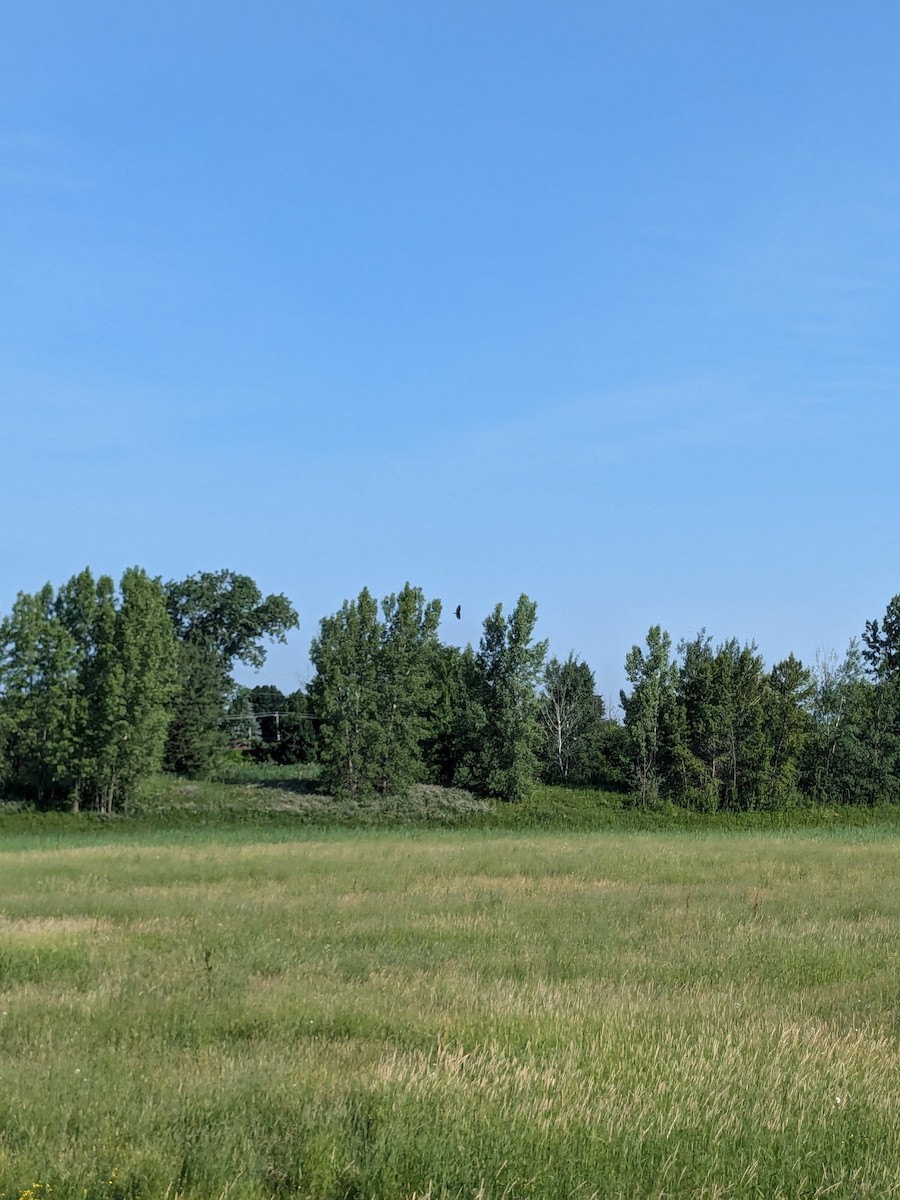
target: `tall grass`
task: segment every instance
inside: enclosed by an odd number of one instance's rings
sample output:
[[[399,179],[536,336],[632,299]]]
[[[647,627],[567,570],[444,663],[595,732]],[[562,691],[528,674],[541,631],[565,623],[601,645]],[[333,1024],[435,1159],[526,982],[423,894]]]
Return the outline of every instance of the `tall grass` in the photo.
[[[884,1197],[900,1195],[900,941],[899,842],[881,831],[820,834],[581,834],[322,832],[288,841],[236,826],[226,841],[206,830],[105,844],[21,844],[0,854],[0,1192],[4,1200],[273,1198],[576,1197]]]

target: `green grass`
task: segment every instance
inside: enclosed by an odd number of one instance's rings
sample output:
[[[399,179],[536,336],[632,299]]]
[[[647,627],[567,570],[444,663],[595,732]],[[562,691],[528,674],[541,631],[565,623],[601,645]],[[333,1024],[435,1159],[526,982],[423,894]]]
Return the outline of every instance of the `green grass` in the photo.
[[[900,805],[793,808],[785,811],[698,813],[667,805],[646,809],[635,807],[628,796],[593,789],[538,786],[526,802],[517,805],[482,800],[465,791],[422,785],[405,797],[375,797],[359,802],[340,800],[319,791],[316,767],[230,762],[215,781],[191,781],[161,774],[148,780],[126,813],[103,818],[95,813],[36,812],[9,802],[0,802],[0,837],[20,848],[47,845],[50,838],[65,844],[155,839],[177,841],[184,832],[193,839],[201,829],[211,839],[243,838],[249,825],[265,840],[294,839],[300,830],[401,828],[416,830],[443,828],[574,833],[594,831],[813,830],[865,830],[869,837],[879,828],[886,837],[900,835]]]
[[[568,834],[504,831],[295,829],[243,821],[154,829],[137,821],[127,833],[0,837],[0,1197],[11,1200],[342,1198],[659,1197],[883,1197],[900,1195],[900,995],[900,843],[886,826],[811,832],[619,832]]]

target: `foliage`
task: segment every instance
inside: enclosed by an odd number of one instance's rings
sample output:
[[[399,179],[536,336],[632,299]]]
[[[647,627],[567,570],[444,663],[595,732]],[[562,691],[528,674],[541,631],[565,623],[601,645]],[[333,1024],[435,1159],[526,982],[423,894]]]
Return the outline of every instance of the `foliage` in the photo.
[[[866,622],[863,638],[864,648],[862,655],[867,672],[879,682],[892,682],[900,677],[900,595],[895,595],[890,602],[884,617],[880,623],[877,619]]]
[[[165,610],[162,588],[136,567],[125,572],[120,585],[121,602],[115,614],[111,647],[114,658],[99,685],[97,698],[102,716],[90,726],[105,730],[106,736],[97,756],[96,794],[101,811],[108,811],[133,796],[138,781],[160,768],[170,719],[170,704],[176,685],[176,651],[172,628]]]
[[[813,721],[804,773],[804,785],[820,803],[871,805],[900,799],[900,763],[898,759],[898,732],[900,728],[900,698],[897,681],[892,678],[870,680],[865,678],[864,655],[856,641],[852,641],[842,663],[829,656],[819,661],[812,710]]]
[[[475,658],[476,671],[474,678],[483,724],[473,745],[471,774],[476,791],[515,803],[527,798],[536,778],[540,735],[537,689],[548,646],[546,640],[532,644],[538,606],[523,593],[509,617],[505,618],[500,603],[485,620],[479,650]]]
[[[258,721],[259,737],[261,741],[269,744],[278,742],[281,738],[281,718],[286,711],[287,699],[280,689],[272,685],[259,685],[246,690],[246,696]]]
[[[250,577],[227,570],[215,572],[202,572],[181,581],[171,581],[165,585],[168,611],[179,641],[212,645],[218,654],[225,671],[229,672],[236,661],[259,669],[265,661],[264,638],[284,643],[288,632],[299,625],[297,614],[284,594],[264,596]]]
[[[208,775],[225,750],[227,744],[223,716],[228,697],[232,690],[231,680],[223,670],[218,649],[210,642],[199,640],[179,641],[177,651],[177,688],[172,704],[172,716],[164,757],[165,769],[194,778]]]
[[[179,643],[179,691],[174,701],[170,735],[165,756],[167,768],[196,777],[212,772],[229,739],[224,719],[226,707],[236,697],[236,688],[230,674],[236,662],[259,668],[266,658],[264,639],[285,643],[287,633],[298,625],[298,616],[284,594],[264,596],[250,577],[227,570],[200,573],[165,585],[167,609]]]
[[[321,619],[319,635],[311,643],[310,658],[317,671],[309,692],[313,709],[320,721],[320,760],[325,789],[355,798],[375,788],[375,764],[380,754],[381,731],[378,690],[380,681],[379,661],[382,637],[377,602],[365,587],[355,601],[345,601],[339,613]]]
[[[812,673],[791,653],[788,658],[775,664],[768,677],[764,711],[764,735],[768,750],[768,771],[765,786],[766,806],[772,808],[789,807],[798,797],[802,766],[814,733],[812,710],[815,688]]]
[[[546,664],[538,712],[545,739],[545,758],[549,779],[564,783],[568,781],[574,760],[603,718],[603,701],[595,692],[594,676],[587,663],[579,661],[571,651],[564,664],[554,657]]]
[[[269,763],[321,763],[323,786],[342,802],[398,804],[417,785],[452,787],[522,806],[537,781],[627,791],[640,812],[667,812],[672,805],[697,813],[804,810],[809,805],[875,807],[900,800],[900,594],[891,600],[883,618],[866,622],[861,644],[853,642],[842,664],[825,655],[813,673],[791,654],[767,670],[755,644],[730,638],[714,646],[706,631],[680,643],[674,658],[670,636],[657,624],[627,655],[622,724],[606,715],[589,666],[574,654],[546,663],[547,643],[534,641],[537,606],[523,594],[508,618],[499,604],[486,618],[478,648],[443,645],[438,636],[441,605],[410,584],[379,602],[366,589],[321,623],[311,651],[317,674],[309,687],[286,696],[275,687],[240,688],[230,676],[234,663],[263,663],[266,639],[283,640],[298,618],[284,595],[264,597],[250,577],[223,570],[164,585],[133,567],[118,585],[85,569],[55,592],[50,583],[33,595],[21,593],[0,624],[0,788],[8,801],[113,813],[131,805],[140,782],[160,767],[197,779],[211,776],[241,753]]]
[[[0,704],[7,741],[9,786],[46,808],[65,803],[77,809],[83,802],[106,813],[127,804],[140,778],[160,767],[175,685],[175,643],[160,584],[135,567],[123,573],[118,596],[108,576],[95,581],[88,570],[71,579],[56,596],[49,584],[34,596],[19,594],[10,616],[0,622]]]
[[[358,798],[377,790],[381,795],[400,794],[425,777],[423,744],[429,732],[428,714],[436,699],[435,665],[438,657],[437,627],[441,610],[439,601],[426,602],[422,591],[407,583],[400,593],[385,597],[380,607],[366,588],[355,601],[346,601],[337,615],[322,619],[319,636],[313,640],[310,656],[317,672],[309,693],[313,711],[320,723],[319,754],[325,785],[337,794]]]
[[[313,763],[317,761],[318,749],[318,725],[312,712],[309,698],[306,691],[301,688],[289,694],[285,701],[285,713],[280,723],[280,737],[271,754],[278,763],[292,764]]]
[[[671,637],[657,625],[650,628],[646,640],[646,651],[634,644],[625,661],[626,676],[632,686],[630,693],[620,691],[620,700],[624,713],[624,726],[636,789],[642,807],[659,797],[662,779],[666,726],[672,722],[677,669],[671,658]]]
[[[676,705],[679,710],[679,736],[673,739],[673,749],[690,789],[704,798],[704,807],[734,809],[755,807],[766,774],[766,745],[763,728],[766,683],[763,662],[754,645],[742,646],[733,638],[713,650],[709,639],[703,632],[691,642],[680,644],[682,659],[676,690]]]
[[[597,693],[593,673],[588,665],[571,652],[564,663],[553,657],[545,668],[539,700],[539,714],[543,735],[541,775],[545,782],[622,789],[630,783],[624,727],[618,721],[606,715],[602,697]]]

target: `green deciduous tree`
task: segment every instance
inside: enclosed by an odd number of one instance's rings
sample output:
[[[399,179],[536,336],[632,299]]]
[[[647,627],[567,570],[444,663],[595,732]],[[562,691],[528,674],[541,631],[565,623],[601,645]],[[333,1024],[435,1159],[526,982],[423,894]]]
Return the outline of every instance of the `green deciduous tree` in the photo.
[[[900,681],[892,676],[883,645],[867,645],[865,650],[853,639],[843,660],[839,662],[832,654],[821,658],[817,664],[815,693],[812,706],[813,728],[805,768],[806,788],[819,802],[846,805],[871,805],[900,800]],[[867,627],[868,638],[884,637],[884,630],[873,630],[871,622]]]
[[[71,766],[77,748],[77,655],[74,640],[55,613],[53,588],[49,584],[33,595],[19,593],[10,615],[0,624],[0,682],[7,739],[8,770],[12,786],[45,808],[66,799],[71,785]]]
[[[126,570],[120,584],[120,599],[112,632],[112,658],[99,699],[103,709],[105,737],[98,756],[95,794],[100,808],[107,812],[131,799],[138,781],[161,767],[171,713],[170,706],[177,686],[175,641],[161,585],[139,568]]]
[[[174,638],[161,586],[135,567],[124,573],[118,598],[108,576],[95,581],[87,570],[69,581],[55,598],[50,584],[34,596],[20,595],[0,634],[4,648],[0,678],[0,699],[15,750],[9,764],[12,784],[43,806],[64,802],[76,807],[85,802],[107,813],[128,803],[140,778],[159,768],[174,684]]]
[[[425,744],[431,731],[430,715],[437,696],[436,669],[438,646],[436,632],[441,610],[439,601],[426,602],[422,591],[407,583],[400,593],[387,596],[380,607],[366,588],[355,601],[345,602],[340,612],[321,621],[319,636],[313,640],[310,656],[317,672],[309,691],[312,709],[319,721],[319,756],[325,786],[336,793],[357,797],[376,790],[382,794],[401,794],[426,775]]]
[[[247,690],[247,697],[258,720],[260,738],[265,744],[273,746],[281,740],[282,732],[282,718],[286,711],[287,700],[283,692],[273,685],[258,685]]]
[[[660,795],[664,772],[667,727],[672,726],[677,668],[671,657],[671,637],[657,625],[650,628],[646,640],[646,650],[634,644],[625,661],[626,676],[631,686],[631,692],[620,691],[620,701],[623,709],[625,736],[633,779],[641,805],[645,805]]]
[[[298,615],[284,594],[264,596],[250,577],[227,570],[203,572],[181,581],[171,581],[165,585],[168,609],[178,640],[214,646],[218,653],[225,671],[230,672],[235,662],[258,668],[263,665],[266,655],[263,639],[284,643],[288,632],[298,626]]]
[[[431,730],[430,716],[437,698],[436,670],[438,649],[437,630],[441,613],[440,600],[426,602],[423,591],[408,584],[398,593],[386,597],[381,606],[384,618],[379,655],[378,703],[382,733],[373,767],[379,791],[383,794],[403,794],[414,783],[422,781],[425,775],[424,744]]]
[[[265,639],[284,643],[287,633],[298,625],[297,613],[283,594],[264,596],[249,576],[226,570],[203,572],[165,585],[167,607],[179,644],[179,688],[175,697],[165,764],[170,770],[195,776],[209,773],[227,741],[224,723],[225,708],[236,692],[230,673],[237,662],[258,668],[266,661]]]
[[[377,601],[365,587],[355,601],[344,601],[339,613],[321,619],[319,635],[311,642],[310,659],[317,671],[309,690],[313,709],[320,721],[320,761],[323,787],[334,794],[357,799],[374,789],[374,764],[381,756],[381,732],[378,694],[381,633]]]
[[[802,770],[813,731],[811,708],[815,691],[812,673],[791,653],[787,658],[774,665],[769,675],[764,710],[764,731],[768,748],[768,768],[766,784],[766,807],[780,808],[793,804],[798,797]]]
[[[768,760],[764,728],[766,680],[763,661],[754,644],[742,646],[733,638],[712,649],[709,637],[703,631],[693,641],[680,643],[682,659],[677,685],[678,733],[675,752],[689,791],[706,808],[748,808],[760,803],[766,779]]]
[[[876,620],[867,622],[863,637],[864,646],[863,655],[867,672],[874,681],[874,691],[869,697],[872,709],[867,740],[870,757],[871,771],[867,789],[873,800],[894,801],[900,798],[900,594],[891,599],[881,623]]]
[[[477,786],[478,752],[486,722],[482,673],[471,644],[462,649],[455,646],[441,645],[435,660],[435,678],[436,696],[430,712],[430,728],[424,744],[424,755],[431,780],[439,784],[468,788]]]
[[[283,763],[307,763],[316,761],[318,753],[318,722],[314,719],[309,697],[304,689],[300,688],[289,694],[285,700],[285,714],[280,723],[280,737],[273,749],[273,756],[276,761]]]
[[[485,620],[479,648],[475,659],[480,705],[484,723],[474,747],[472,781],[480,792],[512,802],[521,802],[529,795],[536,777],[541,734],[538,712],[539,707],[537,691],[547,651],[547,641],[532,642],[537,616],[537,605],[522,593],[511,615],[505,617],[500,603]]]
[[[546,665],[538,710],[545,741],[544,746],[547,778],[554,782],[582,781],[590,771],[591,750],[596,755],[601,754],[600,737],[604,716],[602,699],[596,695],[593,673],[587,663],[581,661],[571,652],[563,663],[553,656]]]

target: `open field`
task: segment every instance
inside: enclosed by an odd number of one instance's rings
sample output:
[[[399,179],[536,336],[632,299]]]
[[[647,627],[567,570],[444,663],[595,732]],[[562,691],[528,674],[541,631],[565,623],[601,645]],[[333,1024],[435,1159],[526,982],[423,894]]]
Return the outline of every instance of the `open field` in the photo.
[[[317,832],[180,830],[86,843],[10,837],[0,844],[0,1194],[5,1200],[281,1198],[568,1197],[900,1197],[900,839],[878,827],[820,833],[690,833]]]

